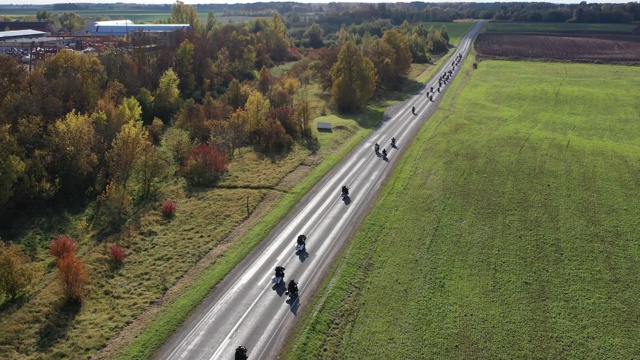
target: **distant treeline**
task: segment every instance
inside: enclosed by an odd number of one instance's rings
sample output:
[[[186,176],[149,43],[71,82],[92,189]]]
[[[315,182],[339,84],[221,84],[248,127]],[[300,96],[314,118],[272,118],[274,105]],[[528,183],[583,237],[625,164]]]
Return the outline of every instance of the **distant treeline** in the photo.
[[[405,19],[411,22],[420,21],[450,21],[469,18],[510,21],[595,23],[628,23],[640,20],[640,2],[629,2],[625,4],[588,4],[584,1],[579,4],[558,4],[539,2],[481,3],[427,3],[421,2],[386,4],[342,3],[311,4],[300,2],[267,2],[248,4],[198,4],[193,7],[200,13],[212,12],[227,15],[263,15],[269,17],[278,12],[284,19],[304,21],[308,24],[315,19],[318,24],[326,23],[332,27],[339,27],[343,24],[357,24],[377,19],[388,19],[395,25],[401,24]],[[34,8],[58,11],[72,11],[76,10],[130,8],[170,10],[170,5],[119,4],[62,4],[33,6]],[[10,9],[12,5],[5,5],[2,9]],[[23,9],[29,6],[19,5]]]

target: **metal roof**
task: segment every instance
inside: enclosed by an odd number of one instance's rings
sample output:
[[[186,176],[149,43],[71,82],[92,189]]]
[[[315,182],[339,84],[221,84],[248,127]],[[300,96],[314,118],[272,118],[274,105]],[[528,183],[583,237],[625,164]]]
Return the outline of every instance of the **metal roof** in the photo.
[[[2,39],[18,37],[31,36],[38,35],[40,36],[48,34],[45,32],[33,30],[14,30],[12,31],[4,31],[0,32],[0,40]]]

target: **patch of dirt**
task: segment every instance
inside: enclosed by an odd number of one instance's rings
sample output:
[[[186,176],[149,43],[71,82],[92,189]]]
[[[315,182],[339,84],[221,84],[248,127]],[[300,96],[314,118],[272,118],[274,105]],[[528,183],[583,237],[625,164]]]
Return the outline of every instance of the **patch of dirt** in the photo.
[[[480,58],[499,59],[524,59],[553,60],[577,62],[628,63],[640,63],[640,38],[628,37],[602,37],[602,38],[560,35],[537,35],[525,33],[484,33],[479,35],[475,43],[475,47]]]
[[[173,286],[163,296],[140,315],[130,324],[123,329],[108,342],[107,346],[94,355],[91,359],[107,359],[112,358],[133,339],[139,335],[149,323],[153,320],[165,309],[167,304],[181,295],[205,270],[209,268],[226,252],[230,245],[242,238],[252,228],[267,215],[272,208],[287,190],[291,189],[305,178],[315,166],[321,162],[322,158],[319,154],[312,154],[291,172],[281,180],[275,188],[280,191],[270,191],[245,221],[237,227],[217,246],[212,250],[193,267]]]

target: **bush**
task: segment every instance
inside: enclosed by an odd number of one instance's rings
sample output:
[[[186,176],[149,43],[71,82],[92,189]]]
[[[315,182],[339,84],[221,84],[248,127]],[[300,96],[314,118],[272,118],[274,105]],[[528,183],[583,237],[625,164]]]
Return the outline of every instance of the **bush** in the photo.
[[[122,264],[123,260],[127,257],[127,255],[125,251],[122,247],[117,244],[115,244],[111,246],[110,251],[110,256],[112,261],[117,264]]]
[[[19,246],[6,243],[0,242],[0,294],[7,296],[10,299],[14,299],[26,289],[31,283],[35,277],[35,268]]]
[[[75,255],[78,245],[76,241],[70,237],[62,235],[57,235],[55,239],[51,241],[50,246],[50,254],[57,259],[59,259],[64,256],[68,255],[73,254]]]
[[[72,253],[59,258],[57,264],[58,276],[65,296],[68,301],[80,302],[85,294],[85,286],[88,282],[88,278],[86,272],[83,262]]]
[[[227,171],[228,161],[227,157],[223,154],[219,152],[215,146],[208,144],[202,144],[193,148],[189,156],[183,165],[182,172],[187,181],[190,185],[209,185],[218,180],[221,175]]]
[[[287,134],[283,126],[276,120],[275,120],[265,122],[261,129],[261,148],[263,152],[271,153],[284,151],[288,151],[293,145],[293,140],[291,136]]]
[[[172,217],[175,213],[176,209],[176,202],[172,200],[167,200],[162,203],[161,210],[164,216],[168,217]]]

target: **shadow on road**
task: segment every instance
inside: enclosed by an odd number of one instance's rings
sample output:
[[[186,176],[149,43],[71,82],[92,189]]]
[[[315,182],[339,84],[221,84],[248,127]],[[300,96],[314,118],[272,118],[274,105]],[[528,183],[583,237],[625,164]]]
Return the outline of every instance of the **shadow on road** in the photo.
[[[286,287],[283,280],[280,284],[273,284],[272,289],[275,290],[278,295],[278,296],[282,297],[284,294],[286,290]]]
[[[301,262],[304,262],[309,255],[306,249],[302,251],[298,251],[297,254]]]
[[[343,200],[345,204],[345,205],[349,205],[351,202],[351,200],[349,196],[345,196],[344,195]]]
[[[294,298],[296,299],[292,299],[290,298],[286,300],[286,303],[289,304],[291,312],[295,315],[297,315],[297,312],[300,304],[299,297]]]

